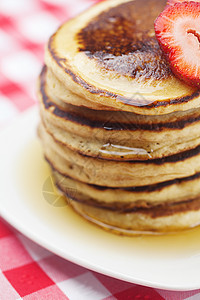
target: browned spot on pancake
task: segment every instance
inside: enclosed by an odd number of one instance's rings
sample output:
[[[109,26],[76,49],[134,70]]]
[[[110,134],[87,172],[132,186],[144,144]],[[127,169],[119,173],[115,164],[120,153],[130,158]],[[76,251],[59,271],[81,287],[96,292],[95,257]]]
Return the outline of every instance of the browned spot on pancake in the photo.
[[[153,0],[135,0],[109,9],[98,16],[94,19],[76,35],[80,46],[80,51],[84,51],[88,56],[88,57],[96,59],[104,68],[115,71],[120,74],[129,76],[138,79],[136,78],[150,79],[148,78],[160,79],[165,78],[171,75],[171,71],[166,61],[154,35],[154,21],[158,15],[163,9],[166,2],[165,0],[161,0],[157,1]]]

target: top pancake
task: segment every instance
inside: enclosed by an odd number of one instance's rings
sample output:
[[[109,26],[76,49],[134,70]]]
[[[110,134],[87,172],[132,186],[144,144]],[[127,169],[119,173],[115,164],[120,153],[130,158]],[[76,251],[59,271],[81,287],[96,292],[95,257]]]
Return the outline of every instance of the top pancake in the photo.
[[[94,6],[82,14],[62,25],[58,30],[50,39],[46,51],[45,60],[47,65],[66,88],[86,99],[111,108],[147,115],[165,114],[176,111],[182,111],[197,107],[200,107],[200,91],[193,87],[189,86],[175,77],[172,73],[156,40],[154,30],[154,21],[166,4],[166,0],[108,0]]]

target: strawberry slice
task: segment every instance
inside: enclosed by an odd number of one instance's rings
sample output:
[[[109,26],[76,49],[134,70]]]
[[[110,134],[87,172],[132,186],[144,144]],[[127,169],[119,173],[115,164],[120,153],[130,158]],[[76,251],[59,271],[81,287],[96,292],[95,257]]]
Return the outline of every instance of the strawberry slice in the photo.
[[[173,72],[181,79],[185,81],[189,84],[198,86],[199,88],[200,82],[200,3],[194,2],[179,2],[171,6],[166,6],[163,12],[159,16],[154,23],[156,36],[161,48],[164,52]]]
[[[170,5],[174,5],[175,3],[182,2],[192,2],[190,1],[195,2],[200,2],[200,0],[168,0],[167,4]]]

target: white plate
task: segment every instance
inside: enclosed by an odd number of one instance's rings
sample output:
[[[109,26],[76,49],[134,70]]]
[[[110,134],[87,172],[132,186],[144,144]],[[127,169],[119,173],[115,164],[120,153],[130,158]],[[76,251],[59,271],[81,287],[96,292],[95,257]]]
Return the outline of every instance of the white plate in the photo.
[[[200,288],[200,228],[194,229],[188,232],[169,236],[139,237],[121,237],[105,231],[86,221],[72,211],[68,206],[64,205],[61,198],[51,199],[51,192],[50,175],[47,165],[43,159],[40,145],[36,136],[36,131],[38,120],[38,111],[35,107],[23,115],[10,126],[0,133],[1,146],[0,151],[1,162],[0,185],[0,213],[8,222],[34,241],[47,249],[64,258],[83,266],[101,273],[130,282],[153,287],[174,290],[188,290]]]

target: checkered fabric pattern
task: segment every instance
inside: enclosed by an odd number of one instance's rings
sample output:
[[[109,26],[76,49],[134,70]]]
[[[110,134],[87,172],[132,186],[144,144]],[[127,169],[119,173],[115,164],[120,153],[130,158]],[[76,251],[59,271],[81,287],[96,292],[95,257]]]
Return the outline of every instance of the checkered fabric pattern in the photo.
[[[180,292],[163,291],[157,289],[149,288],[117,280],[86,269],[63,259],[57,256],[37,245],[11,227],[4,221],[0,219],[0,300],[12,300],[16,299],[33,300],[37,299],[42,300],[115,300],[160,300],[164,299],[171,300],[180,300],[185,299],[196,300],[200,299],[200,291]]]
[[[176,292],[164,291],[140,286],[120,281],[91,271],[60,258],[32,242],[7,224],[4,220],[0,219],[0,300],[25,299],[58,299],[83,300],[140,299],[151,299],[155,300],[166,299],[186,299],[195,300],[200,299],[200,290],[187,292]],[[35,92],[36,79],[42,66],[44,53],[44,45],[50,35],[57,28],[60,23],[84,9],[93,4],[96,0],[0,0],[0,127],[2,128],[18,114],[37,103]]]

